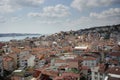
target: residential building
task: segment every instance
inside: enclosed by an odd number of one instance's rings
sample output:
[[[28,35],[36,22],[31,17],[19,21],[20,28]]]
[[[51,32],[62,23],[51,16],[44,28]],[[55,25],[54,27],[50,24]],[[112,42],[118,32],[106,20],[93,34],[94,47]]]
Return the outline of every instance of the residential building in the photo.
[[[35,63],[34,60],[35,60],[35,56],[33,55],[26,55],[28,56],[24,56],[22,59],[21,61],[20,59],[20,66],[23,67],[33,67]]]
[[[5,53],[11,53],[12,51],[10,46],[6,45],[2,47],[4,48],[3,49]]]
[[[3,64],[4,62],[3,66],[5,70],[9,71],[13,71],[14,69],[14,59],[12,57],[6,56],[3,58]]]
[[[106,75],[103,71],[103,74],[100,70],[99,72],[100,66],[95,67],[91,68],[91,80],[104,80]],[[104,68],[103,67],[103,69],[104,69]]]
[[[117,60],[119,61],[119,65],[120,65],[120,52],[112,52],[108,55],[110,55],[112,59]]]
[[[120,80],[120,67],[118,66],[116,67],[110,67],[107,72],[108,74],[105,78],[105,80]]]
[[[16,70],[14,71],[13,71],[12,75],[11,80],[24,80],[25,79],[24,76],[25,71],[23,70]]]
[[[79,74],[68,72],[70,73],[64,72],[66,73],[62,73],[61,76],[58,76],[53,79],[54,80],[80,80],[80,75]]]
[[[99,60],[99,59],[92,56],[83,56],[83,60],[82,65],[85,66],[89,67],[90,68],[94,67],[98,64]]]
[[[0,68],[1,72],[0,70],[0,76],[3,76],[3,57],[1,52],[0,54]]]
[[[73,51],[73,53],[80,55],[86,51],[87,51],[88,47],[89,46],[76,46]]]

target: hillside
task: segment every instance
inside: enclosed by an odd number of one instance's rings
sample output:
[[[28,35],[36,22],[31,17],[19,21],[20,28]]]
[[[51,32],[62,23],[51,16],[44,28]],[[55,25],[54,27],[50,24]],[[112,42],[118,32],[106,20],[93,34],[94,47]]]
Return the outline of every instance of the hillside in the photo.
[[[97,33],[95,32],[102,33],[112,33],[117,32],[115,33],[120,33],[120,24],[116,25],[105,26],[95,27],[85,29],[81,29],[75,32],[77,32],[81,34],[86,33],[91,33],[89,32],[93,33]]]

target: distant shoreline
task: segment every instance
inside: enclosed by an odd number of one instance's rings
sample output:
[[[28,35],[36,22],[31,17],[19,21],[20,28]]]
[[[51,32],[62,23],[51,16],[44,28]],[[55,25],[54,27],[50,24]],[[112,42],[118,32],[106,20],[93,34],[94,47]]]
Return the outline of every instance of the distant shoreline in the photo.
[[[0,37],[0,42],[7,42],[11,40],[22,40],[28,37],[29,38],[38,37],[42,36],[37,34],[35,35],[36,34],[32,35],[28,35],[16,36],[12,36]]]
[[[40,34],[34,34],[22,33],[0,33],[0,37],[12,37],[23,36],[36,35],[42,35]]]

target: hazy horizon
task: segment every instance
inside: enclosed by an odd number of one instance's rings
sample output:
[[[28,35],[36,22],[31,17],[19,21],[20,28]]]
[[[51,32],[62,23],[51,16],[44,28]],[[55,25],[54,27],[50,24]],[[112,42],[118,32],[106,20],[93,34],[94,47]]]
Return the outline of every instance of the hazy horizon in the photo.
[[[110,25],[120,24],[120,0],[1,0],[0,5],[0,33],[35,33],[46,34],[50,34],[62,31],[77,30],[86,28],[103,26]]]

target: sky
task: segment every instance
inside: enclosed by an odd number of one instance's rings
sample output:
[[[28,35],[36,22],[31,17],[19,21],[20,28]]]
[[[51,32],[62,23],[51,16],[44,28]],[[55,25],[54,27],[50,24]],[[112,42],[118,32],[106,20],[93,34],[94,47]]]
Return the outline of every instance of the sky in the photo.
[[[45,34],[54,33],[62,31],[76,30],[93,27],[108,25],[120,24],[120,0],[0,0],[0,33],[38,33]]]

